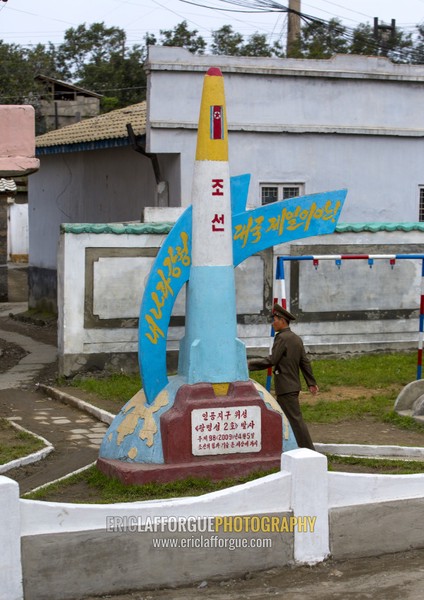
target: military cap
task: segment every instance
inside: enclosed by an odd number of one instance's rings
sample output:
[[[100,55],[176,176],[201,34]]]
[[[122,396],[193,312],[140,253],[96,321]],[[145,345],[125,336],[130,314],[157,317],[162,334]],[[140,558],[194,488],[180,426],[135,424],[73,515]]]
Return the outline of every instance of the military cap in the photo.
[[[284,319],[288,322],[289,322],[296,319],[296,317],[280,305],[276,303],[273,307],[273,312],[272,314],[276,316]]]

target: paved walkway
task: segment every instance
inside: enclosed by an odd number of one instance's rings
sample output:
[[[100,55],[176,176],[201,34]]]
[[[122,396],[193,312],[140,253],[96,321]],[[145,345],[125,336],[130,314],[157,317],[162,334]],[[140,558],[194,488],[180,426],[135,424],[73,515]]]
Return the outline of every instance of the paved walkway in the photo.
[[[13,332],[0,330],[0,338],[7,342],[16,344],[25,350],[28,354],[14,367],[7,372],[0,375],[0,390],[12,389],[16,389],[31,383],[39,372],[46,366],[56,361],[57,353],[56,347],[37,341],[29,337]]]
[[[17,344],[29,353],[20,362],[5,373],[0,374],[0,417],[5,417],[26,429],[44,438],[53,445],[54,451],[41,461],[9,470],[5,475],[19,482],[21,493],[25,493],[86,466],[96,461],[100,445],[108,426],[92,416],[78,409],[48,397],[42,392],[37,390],[36,382],[39,374],[47,366],[55,363],[57,354],[56,347],[10,330],[10,320],[7,329],[1,327],[8,315],[27,307],[23,304],[0,303],[0,338],[9,343]]]

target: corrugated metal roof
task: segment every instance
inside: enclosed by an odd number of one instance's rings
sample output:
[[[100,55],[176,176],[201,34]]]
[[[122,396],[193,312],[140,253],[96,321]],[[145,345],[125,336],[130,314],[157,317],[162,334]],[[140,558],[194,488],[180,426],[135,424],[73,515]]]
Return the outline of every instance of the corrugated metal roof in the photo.
[[[76,92],[80,92],[82,94],[87,96],[91,96],[99,99],[103,97],[103,95],[72,84],[66,82],[58,79],[53,78],[43,75],[37,75],[35,79],[50,83],[59,85],[63,87],[68,88]]]
[[[52,148],[56,146],[66,146],[90,143],[95,142],[103,142],[107,140],[114,140],[128,138],[126,126],[130,122],[136,136],[141,136],[145,134],[146,130],[146,101],[109,112],[47,133],[36,137],[36,148]]]
[[[12,179],[0,178],[0,193],[14,195],[17,191],[17,187],[15,181]]]

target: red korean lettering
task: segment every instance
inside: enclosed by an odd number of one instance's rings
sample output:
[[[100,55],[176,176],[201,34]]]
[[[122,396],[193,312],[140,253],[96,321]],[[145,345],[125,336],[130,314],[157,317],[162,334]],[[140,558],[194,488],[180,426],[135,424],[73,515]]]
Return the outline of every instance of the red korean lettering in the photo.
[[[223,196],[224,194],[223,190],[224,184],[224,180],[222,179],[212,179],[212,196]]]

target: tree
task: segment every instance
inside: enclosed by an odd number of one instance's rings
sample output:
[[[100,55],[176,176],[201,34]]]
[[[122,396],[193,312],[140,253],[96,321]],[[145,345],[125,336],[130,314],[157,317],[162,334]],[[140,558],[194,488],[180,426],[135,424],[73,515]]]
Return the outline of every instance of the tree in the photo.
[[[124,57],[119,53],[111,55],[110,60],[98,65],[91,63],[84,66],[83,76],[77,83],[85,88],[105,95],[101,102],[103,112],[140,102],[146,98],[146,76],[143,69],[144,49],[135,45]]]
[[[241,55],[244,40],[243,36],[239,33],[234,32],[231,25],[224,25],[219,29],[211,32],[213,40],[211,47],[212,54],[217,55]]]
[[[65,79],[74,81],[77,85],[104,95],[101,102],[102,111],[110,110],[123,107],[144,100],[146,92],[146,77],[142,66],[145,59],[145,48],[136,45],[129,49],[126,46],[126,35],[124,30],[116,27],[107,27],[102,23],[94,23],[88,29],[84,23],[76,28],[71,28],[65,31],[65,42],[59,46],[56,57],[56,63],[60,66]]]
[[[328,23],[313,21],[302,28],[299,44],[289,56],[293,57],[316,58],[328,58],[337,53],[360,54],[367,55],[386,56],[394,62],[411,62],[413,47],[412,36],[398,29],[391,33],[390,28],[379,30],[378,40],[375,37],[374,30],[369,23],[360,23],[350,34],[338,19],[331,19]]]
[[[53,77],[60,77],[60,71],[56,68],[54,49],[51,44],[48,50],[42,45],[38,44],[33,50],[28,50],[14,44],[6,44],[0,41],[0,79],[1,83],[0,94],[0,103],[5,104],[24,104],[28,103],[38,106],[39,97],[43,91],[41,84],[34,79],[38,74],[44,74]]]
[[[87,64],[102,66],[114,56],[118,54],[125,55],[126,34],[123,29],[116,27],[106,27],[104,23],[94,23],[88,29],[85,24],[80,25],[76,28],[70,28],[65,31],[65,42],[59,46],[57,53],[57,60],[62,72],[69,77],[78,78],[84,77],[84,71]]]
[[[241,55],[244,56],[271,57],[273,54],[273,49],[268,45],[266,35],[256,32],[250,36],[247,43],[241,48]]]
[[[369,56],[378,54],[378,44],[374,36],[374,32],[369,23],[364,24],[360,23],[354,30],[351,44],[349,49],[349,53],[354,54],[369,55]]]
[[[424,64],[424,25],[418,25],[417,28],[418,32],[418,36],[416,44],[414,50],[412,58],[412,62],[416,64]]]
[[[26,59],[30,64],[34,75],[43,75],[58,79],[63,78],[64,74],[59,68],[57,62],[57,53],[54,45],[50,41],[47,46],[39,44],[32,49],[28,49],[24,50]]]
[[[315,21],[308,23],[301,31],[301,36],[299,44],[299,55],[305,58],[328,58],[337,53],[347,53],[349,48],[346,36],[346,29],[338,19],[331,19],[328,23]]]
[[[0,79],[1,83],[0,92],[0,104],[19,104],[24,103],[26,98],[33,89],[33,73],[31,67],[25,60],[25,51],[17,45],[13,44],[6,44],[0,41]]]
[[[171,30],[160,30],[161,37],[160,41],[163,46],[171,46],[184,47],[194,54],[203,55],[206,47],[206,42],[201,36],[197,35],[198,31],[194,30],[190,31],[188,28],[187,21],[183,21]],[[150,41],[153,39],[150,35]]]

